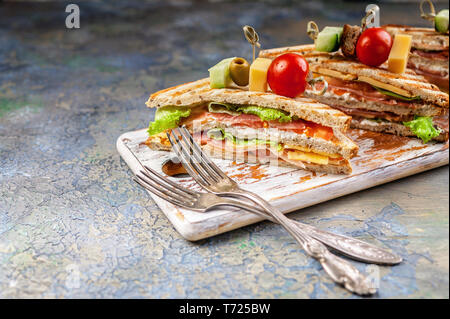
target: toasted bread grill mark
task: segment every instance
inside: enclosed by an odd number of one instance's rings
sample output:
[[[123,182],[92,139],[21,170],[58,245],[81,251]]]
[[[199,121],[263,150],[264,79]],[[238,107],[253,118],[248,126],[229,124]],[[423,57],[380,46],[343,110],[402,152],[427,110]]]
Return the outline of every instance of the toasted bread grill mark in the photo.
[[[162,90],[152,94],[149,99],[155,99],[159,96],[164,94],[170,91],[173,91],[172,97],[180,96],[189,92],[191,92],[196,89],[201,89],[204,85],[204,83],[188,82],[189,83],[179,85],[169,88]]]
[[[259,57],[270,58],[274,58],[284,53],[295,53],[303,55],[314,56],[326,56],[327,54],[328,53],[324,53],[315,51],[314,45],[305,45],[303,46],[284,47],[275,49],[265,50],[260,51],[259,56]]]
[[[403,25],[389,24],[387,25],[383,25],[382,28],[387,28],[400,30],[403,32],[415,32],[422,35],[442,36],[443,35],[432,28],[414,27]]]
[[[182,85],[179,85],[174,87],[164,89],[154,93],[150,95],[150,98],[153,99],[157,98],[160,95],[164,93],[180,86]]]
[[[149,99],[146,103],[148,107],[161,107],[167,105],[180,105],[192,107],[209,102],[218,102],[234,104],[251,105],[256,105],[264,107],[270,107],[284,110],[303,119],[331,127],[346,131],[352,119],[343,113],[309,98],[298,98],[292,99],[267,92],[267,93],[247,91],[239,89],[210,89],[208,78],[201,80],[161,91],[151,95]]]

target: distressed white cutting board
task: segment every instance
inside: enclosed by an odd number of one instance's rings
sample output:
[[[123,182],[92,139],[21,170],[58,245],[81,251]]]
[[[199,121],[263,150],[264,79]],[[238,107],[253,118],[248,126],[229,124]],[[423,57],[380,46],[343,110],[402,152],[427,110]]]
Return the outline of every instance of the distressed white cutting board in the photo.
[[[422,144],[420,140],[400,137],[359,130],[350,130],[349,135],[359,146],[359,155],[351,160],[353,168],[353,175],[331,175],[320,173],[314,173],[292,168],[240,163],[224,160],[213,159],[221,169],[244,188],[257,193],[285,213],[309,206],[355,192],[444,165],[449,163],[449,143]],[[225,210],[216,210],[206,213],[199,213],[179,208],[150,193],[157,204],[184,238],[194,241],[245,226],[263,220],[259,216],[232,208]],[[138,160],[161,173],[161,164],[169,157],[169,153],[149,149],[144,143],[147,138],[147,129],[122,134],[117,141],[117,149],[134,174],[142,168]],[[190,178],[182,178],[170,177],[174,180],[189,188],[200,191],[202,189]]]

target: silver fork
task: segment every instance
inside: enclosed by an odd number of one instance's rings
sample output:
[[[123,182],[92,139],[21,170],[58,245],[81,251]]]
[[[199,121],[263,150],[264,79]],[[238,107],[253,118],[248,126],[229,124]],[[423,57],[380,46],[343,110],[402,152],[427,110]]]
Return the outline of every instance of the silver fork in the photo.
[[[351,237],[331,233],[303,223],[297,222],[296,226],[301,228],[310,235],[328,246],[353,259],[365,262],[386,265],[394,265],[402,262],[402,258],[399,256],[376,246]],[[188,170],[196,182],[200,184],[203,188],[212,193],[222,196],[229,195],[228,191],[236,189],[239,195],[248,191],[240,189],[238,185],[218,168],[201,149],[189,133],[184,127],[179,130],[185,135],[181,135],[184,141],[189,140],[192,151],[196,150],[194,156],[200,154],[204,161],[197,161],[197,163],[206,167],[220,175],[220,183],[210,183],[199,174],[197,174],[189,165],[185,165],[186,170]],[[173,150],[182,158],[183,154],[176,145]],[[236,197],[233,192],[230,196]],[[169,141],[173,142],[169,136]],[[197,168],[201,171],[202,167]],[[246,202],[242,201],[243,205]],[[220,189],[226,189],[223,191]]]
[[[221,206],[230,206],[244,209],[268,219],[273,222],[276,222],[273,217],[254,205],[249,205],[245,202],[239,199],[224,198],[210,192],[206,193],[196,192],[186,188],[164,177],[146,165],[142,164],[143,168],[133,179],[139,184],[157,196],[177,206],[198,212],[204,213]],[[382,255],[390,257],[382,259],[383,264],[391,264],[400,258],[375,246],[353,238],[324,231],[309,225],[292,220],[296,226],[302,229],[312,237],[322,242],[328,246],[353,259],[365,262],[374,263],[380,263],[380,258],[375,257]],[[358,250],[354,249],[358,246]]]
[[[374,294],[376,290],[365,276],[358,271],[355,267],[345,260],[331,253],[323,244],[306,233],[303,229],[298,227],[288,218],[281,213],[281,212],[259,196],[251,192],[241,189],[237,183],[235,182],[224,173],[206,156],[185,127],[172,130],[172,134],[167,135],[174,151],[189,174],[200,185],[208,191],[214,194],[224,196],[224,195],[241,198],[245,198],[256,203],[272,216],[274,220],[280,224],[287,230],[290,235],[294,237],[308,255],[319,261],[326,272],[336,283],[340,284],[348,290],[354,293],[362,295]],[[177,137],[181,135],[181,140]],[[175,140],[173,142],[172,135]]]

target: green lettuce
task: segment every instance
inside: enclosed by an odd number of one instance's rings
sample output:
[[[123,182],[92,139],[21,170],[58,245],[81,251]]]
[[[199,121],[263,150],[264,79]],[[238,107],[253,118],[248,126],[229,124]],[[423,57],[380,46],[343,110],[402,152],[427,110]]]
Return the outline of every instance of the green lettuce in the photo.
[[[212,113],[223,113],[228,114],[233,116],[237,116],[241,114],[240,112],[235,111],[236,108],[230,104],[224,103],[214,102],[210,102],[208,105],[208,111]]]
[[[280,123],[293,121],[292,120],[292,118],[284,112],[280,110],[276,109],[262,107],[256,106],[242,106],[237,108],[237,110],[246,114],[252,114],[258,116],[263,121],[273,121],[278,120]]]
[[[168,106],[161,107],[156,110],[154,121],[150,122],[148,132],[150,136],[157,134],[166,130],[171,129],[177,127],[179,122],[181,118],[187,117],[191,114],[191,109],[187,107],[183,107],[170,105]]]
[[[230,133],[221,128],[215,128],[208,131],[207,134],[208,137],[217,140],[227,140],[231,142],[236,145],[245,146],[269,145],[272,147],[276,147],[279,152],[281,147],[282,148],[281,144],[269,140],[257,139],[258,138],[252,139],[241,139],[234,136]]]
[[[251,105],[247,106],[237,106],[227,103],[223,103],[211,102],[208,106],[209,112],[216,113],[224,113],[236,116],[242,113],[248,114],[252,114],[257,116],[263,121],[273,121],[278,120],[280,123],[292,121],[292,117],[286,114],[286,112],[276,109]]]
[[[414,120],[407,122],[402,123],[409,128],[417,137],[421,138],[424,143],[428,142],[434,138],[440,135],[440,131],[433,126],[433,122],[431,117],[421,116],[415,116]]]
[[[410,101],[421,100],[420,96],[408,97],[383,89],[375,86],[373,86],[377,91],[385,95],[386,95],[399,99],[407,101]]]

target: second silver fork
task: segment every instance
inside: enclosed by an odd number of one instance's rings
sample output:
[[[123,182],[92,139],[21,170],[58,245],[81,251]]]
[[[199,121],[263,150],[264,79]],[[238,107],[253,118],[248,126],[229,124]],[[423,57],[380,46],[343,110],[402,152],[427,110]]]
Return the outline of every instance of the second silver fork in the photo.
[[[240,199],[221,197],[212,193],[201,193],[186,188],[161,175],[146,165],[142,164],[142,168],[134,180],[139,184],[157,196],[177,206],[194,211],[203,213],[222,206],[231,206],[243,209],[264,217],[273,222],[277,222],[271,216],[257,206],[249,204]],[[292,220],[296,227],[299,227],[311,236],[339,252],[353,259],[364,262],[388,264],[399,260],[396,256],[375,246],[353,238],[324,231],[309,225]],[[376,256],[385,256],[385,259],[377,259]]]

